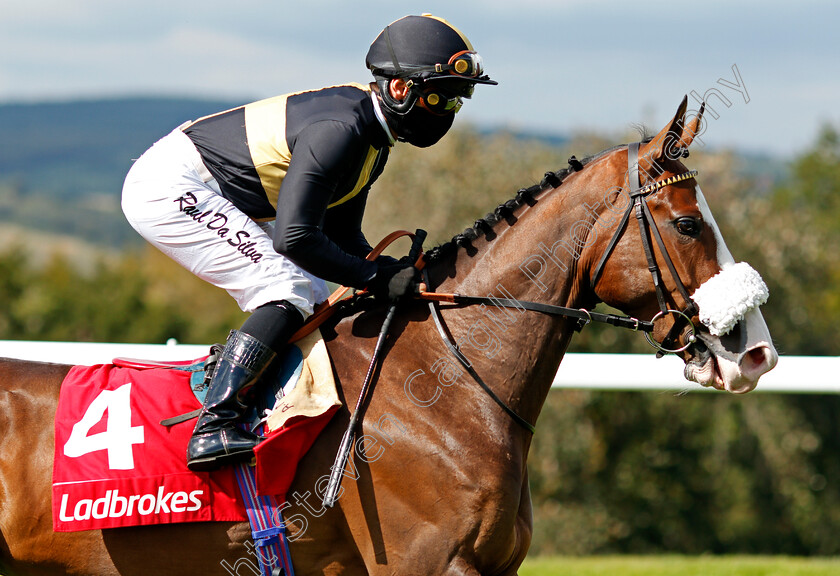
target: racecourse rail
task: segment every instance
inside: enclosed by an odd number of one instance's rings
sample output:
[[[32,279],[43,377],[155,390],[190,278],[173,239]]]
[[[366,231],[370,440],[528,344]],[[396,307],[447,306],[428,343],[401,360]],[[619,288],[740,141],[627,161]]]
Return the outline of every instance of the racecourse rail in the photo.
[[[692,392],[710,390],[687,381],[682,376],[684,363],[673,355],[658,359],[652,354],[577,354],[566,355],[554,380],[552,388],[650,391],[661,390],[686,391]],[[79,365],[108,364],[115,356],[162,361],[189,360],[206,356],[210,345],[184,345],[172,340],[163,345],[146,344],[91,343],[0,340],[0,357],[16,358]],[[781,356],[776,368],[762,377],[755,391],[785,393],[840,393],[840,357]]]

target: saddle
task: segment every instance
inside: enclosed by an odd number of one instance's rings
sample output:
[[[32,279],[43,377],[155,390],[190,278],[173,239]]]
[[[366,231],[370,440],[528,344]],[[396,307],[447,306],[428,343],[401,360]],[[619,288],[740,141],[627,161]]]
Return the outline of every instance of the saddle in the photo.
[[[165,427],[160,422],[171,415],[190,414],[202,405],[207,370],[213,364],[211,356],[184,362],[160,362],[118,358],[111,364],[72,367],[62,386],[56,419],[53,488],[54,530],[69,531],[174,522],[244,520],[231,469],[197,474],[186,469],[185,449],[193,427],[183,417]],[[265,422],[264,439],[256,450],[256,492],[283,498],[296,474],[297,464],[340,406],[328,353],[318,330],[288,348],[264,387],[249,418],[252,426]]]

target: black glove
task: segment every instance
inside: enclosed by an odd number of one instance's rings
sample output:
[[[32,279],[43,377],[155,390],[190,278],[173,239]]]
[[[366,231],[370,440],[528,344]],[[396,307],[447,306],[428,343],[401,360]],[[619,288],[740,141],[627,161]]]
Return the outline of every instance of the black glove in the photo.
[[[417,283],[415,278],[417,271],[412,265],[405,262],[399,262],[395,264],[380,266],[377,272],[368,285],[368,290],[371,291],[376,299],[381,301],[394,302],[406,294],[412,292]]]
[[[392,256],[384,255],[379,255],[374,261],[380,268],[382,267],[396,265],[399,263],[402,263],[402,260],[398,260]],[[407,257],[404,257],[406,261],[407,261]]]

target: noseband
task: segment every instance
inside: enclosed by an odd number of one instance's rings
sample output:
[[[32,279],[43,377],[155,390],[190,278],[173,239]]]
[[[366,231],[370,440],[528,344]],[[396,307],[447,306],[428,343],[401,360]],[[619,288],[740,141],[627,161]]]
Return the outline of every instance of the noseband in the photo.
[[[638,223],[643,247],[653,281],[660,310],[653,318],[652,322],[669,315],[675,316],[674,323],[664,340],[660,343],[655,341],[649,333],[644,334],[650,345],[657,349],[657,356],[684,351],[696,341],[697,330],[691,318],[698,313],[698,308],[682,282],[663,241],[647,203],[647,197],[666,186],[695,177],[699,172],[693,170],[655,182],[642,187],[640,183],[638,155],[640,142],[628,145],[628,178],[631,190],[629,194],[631,201],[623,215],[618,227],[596,267],[590,285],[594,289],[602,273],[605,264],[623,234],[631,213],[634,212]],[[662,276],[653,251],[650,237],[651,231],[674,281],[686,305],[682,311],[668,308],[662,283]],[[685,345],[677,348],[679,335],[686,324],[691,330]]]

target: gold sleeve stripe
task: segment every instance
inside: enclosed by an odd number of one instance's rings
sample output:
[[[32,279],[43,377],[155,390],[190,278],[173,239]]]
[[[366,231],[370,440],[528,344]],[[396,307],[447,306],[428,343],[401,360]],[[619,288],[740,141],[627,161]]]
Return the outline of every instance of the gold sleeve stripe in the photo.
[[[245,122],[246,136],[251,158],[269,202],[276,207],[279,189],[288,169],[291,156],[286,139],[286,102],[289,95],[282,95],[249,104],[245,108]]]
[[[343,197],[327,206],[328,210],[329,209],[342,204],[350,200],[358,194],[359,194],[368,182],[372,171],[379,155],[380,151],[371,146],[369,150],[359,177],[352,191]]]
[[[305,90],[258,101],[245,106],[246,137],[253,164],[258,174],[267,199],[272,206],[277,206],[279,190],[288,170],[291,155],[286,138],[286,106],[288,97],[311,91]],[[333,204],[337,205],[350,199],[360,191],[362,186],[358,185],[356,190]],[[369,93],[370,87],[355,83],[347,83],[336,86],[351,86]],[[371,169],[367,169],[368,177]]]

